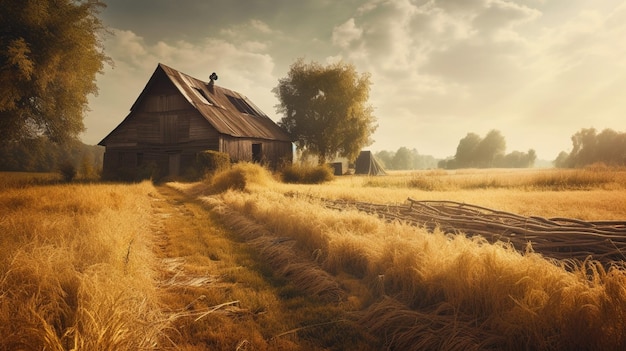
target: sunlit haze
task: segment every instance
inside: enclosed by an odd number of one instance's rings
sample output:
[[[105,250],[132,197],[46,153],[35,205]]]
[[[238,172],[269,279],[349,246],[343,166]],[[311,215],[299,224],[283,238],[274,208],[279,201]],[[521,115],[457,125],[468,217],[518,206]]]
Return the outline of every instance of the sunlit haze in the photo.
[[[211,72],[219,74],[217,84],[244,94],[277,122],[281,117],[274,108],[278,101],[271,91],[287,73],[291,64],[299,57],[324,63],[340,60],[354,64],[359,72],[370,72],[372,84],[370,97],[379,125],[369,149],[394,151],[403,146],[417,149],[420,154],[444,158],[455,154],[459,140],[470,132],[483,136],[492,129],[500,130],[507,143],[507,152],[535,149],[539,159],[554,160],[560,151],[571,151],[571,136],[582,128],[611,129],[624,132],[626,77],[626,6],[618,0],[421,0],[314,0],[292,1],[231,0],[227,1],[195,0],[174,1],[168,0],[104,0],[109,6],[100,14],[111,33],[104,38],[105,52],[114,60],[114,67],[107,66],[103,75],[98,76],[99,96],[90,98],[90,109],[85,120],[87,130],[81,137],[86,144],[96,144],[121,122],[159,62],[208,82]]]

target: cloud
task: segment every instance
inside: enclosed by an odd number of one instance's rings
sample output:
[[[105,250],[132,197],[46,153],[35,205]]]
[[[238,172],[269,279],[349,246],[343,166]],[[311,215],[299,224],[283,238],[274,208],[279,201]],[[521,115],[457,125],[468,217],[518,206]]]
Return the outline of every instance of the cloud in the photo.
[[[332,43],[337,46],[344,49],[349,47],[351,42],[358,40],[361,36],[363,31],[355,25],[354,18],[350,18],[349,20],[333,29],[332,38]]]
[[[541,16],[541,12],[535,9],[530,8],[524,5],[508,1],[498,0],[492,0],[484,3],[473,20],[473,25],[477,30],[486,32],[499,31],[511,29],[518,25],[534,20]]]
[[[624,34],[624,10],[605,12],[580,10],[567,21],[553,21],[555,14],[544,20],[543,1],[472,0],[413,2],[406,0],[372,0],[361,6],[351,19],[335,29],[334,44],[343,51],[336,56],[355,62],[358,68],[373,73],[372,102],[376,103],[379,126],[375,139],[385,145],[402,133],[408,141],[413,134],[423,144],[430,143],[452,145],[447,149],[453,154],[457,141],[468,132],[483,134],[494,128],[510,133],[513,147],[524,150],[539,144],[554,142],[525,138],[519,135],[539,135],[548,138],[570,121],[577,120],[572,127],[578,129],[596,113],[612,118],[617,97],[613,89],[621,87],[624,80],[611,79],[610,74],[625,71],[616,67],[624,62],[624,45],[618,37]],[[592,99],[605,102],[611,109],[594,104]],[[565,149],[574,130],[562,140]],[[543,132],[537,133],[537,124],[542,124]],[[451,125],[441,125],[448,119]],[[440,130],[439,136],[431,130]]]

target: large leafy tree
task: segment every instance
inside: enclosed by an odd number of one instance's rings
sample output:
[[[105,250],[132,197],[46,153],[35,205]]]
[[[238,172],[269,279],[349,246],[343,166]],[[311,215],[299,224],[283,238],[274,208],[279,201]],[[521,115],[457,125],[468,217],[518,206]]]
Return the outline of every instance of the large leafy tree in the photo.
[[[76,138],[84,129],[83,119],[88,103],[88,95],[98,93],[94,75],[102,71],[104,63],[110,59],[103,52],[100,34],[104,32],[104,27],[97,15],[105,5],[98,0],[0,0],[0,143],[39,136],[45,136],[56,143]]]
[[[371,82],[369,74],[359,74],[353,65],[341,62],[324,66],[316,62],[306,63],[300,58],[291,67],[287,77],[280,79],[278,85],[273,91],[280,102],[276,110],[284,116],[279,123],[285,129],[293,136],[299,150],[305,150],[319,157],[319,162],[323,164],[337,154],[355,160],[362,148],[372,143],[371,135],[377,127],[372,107],[368,103]]]

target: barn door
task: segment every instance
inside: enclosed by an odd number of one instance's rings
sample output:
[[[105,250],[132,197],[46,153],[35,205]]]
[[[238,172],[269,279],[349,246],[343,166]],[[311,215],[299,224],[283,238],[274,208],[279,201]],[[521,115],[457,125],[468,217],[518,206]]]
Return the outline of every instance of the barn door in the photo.
[[[171,176],[178,176],[180,173],[180,153],[177,153],[173,154],[169,154],[169,171],[168,175]]]
[[[261,162],[263,158],[262,151],[262,144],[260,143],[256,143],[252,144],[252,161],[258,163],[260,163]]]

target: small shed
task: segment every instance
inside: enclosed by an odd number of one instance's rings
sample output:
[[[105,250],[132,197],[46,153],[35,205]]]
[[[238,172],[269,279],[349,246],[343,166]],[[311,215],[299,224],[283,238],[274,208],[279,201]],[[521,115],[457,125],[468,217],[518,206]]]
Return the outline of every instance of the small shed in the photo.
[[[227,153],[233,162],[243,161],[258,162],[274,167],[284,163],[291,163],[293,159],[293,139],[245,96],[235,91],[216,85],[217,76],[212,74],[209,82],[192,77],[163,64],[159,64],[123,121],[98,144],[105,147],[103,174],[106,178],[120,178],[122,174],[150,165],[156,168],[159,177],[181,175],[188,169],[194,167],[197,152],[211,150]]]
[[[355,162],[355,174],[368,175],[387,175],[381,163],[379,162],[371,151],[361,151]]]

